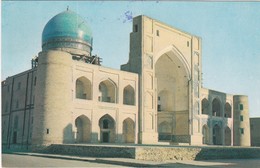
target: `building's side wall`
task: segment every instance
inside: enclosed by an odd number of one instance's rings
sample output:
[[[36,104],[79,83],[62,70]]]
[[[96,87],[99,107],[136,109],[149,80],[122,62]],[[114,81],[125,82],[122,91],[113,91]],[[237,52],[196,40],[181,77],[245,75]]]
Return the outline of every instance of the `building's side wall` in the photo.
[[[234,111],[234,145],[237,146],[250,146],[250,127],[249,114],[248,97],[246,96],[239,95],[235,95],[233,99],[234,103],[234,107],[233,105]]]
[[[251,140],[251,146],[260,146],[260,130],[259,132],[260,128],[260,118],[250,118],[250,128],[251,132],[250,130]]]
[[[203,144],[216,145],[233,145],[233,126],[234,128],[233,121],[233,115],[234,117],[233,108],[233,95],[228,94],[216,91],[203,88],[202,87],[201,98],[201,102],[200,119],[201,125],[200,130],[201,128],[202,137],[204,140]],[[219,103],[220,116],[217,116],[214,112],[216,111],[215,110],[213,106],[213,102],[217,100]],[[225,105],[227,104],[231,107],[231,116],[226,116],[227,108],[226,110]],[[215,126],[216,127],[220,128],[220,132],[215,134],[213,130]],[[202,101],[206,101],[209,102],[205,105]],[[204,127],[205,131],[202,131]],[[232,132],[228,132],[227,130],[231,131]]]
[[[33,120],[34,102],[34,93],[36,78],[35,80],[36,74],[36,69],[32,69],[8,78],[2,83],[2,143],[4,147],[19,146],[25,146],[31,143],[32,133]]]

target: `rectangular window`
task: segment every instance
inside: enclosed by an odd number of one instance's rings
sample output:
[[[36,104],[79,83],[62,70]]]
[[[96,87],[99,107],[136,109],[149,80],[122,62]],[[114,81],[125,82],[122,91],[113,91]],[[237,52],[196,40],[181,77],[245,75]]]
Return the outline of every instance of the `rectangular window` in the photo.
[[[156,30],[156,35],[159,36],[159,30]]]
[[[240,133],[243,134],[244,134],[244,128],[240,128]]]
[[[21,88],[21,82],[19,82],[18,85],[17,89],[20,90]]]
[[[160,101],[160,97],[158,97],[158,101]]]
[[[243,110],[243,104],[240,104],[239,106],[239,110]]]
[[[243,115],[240,115],[240,121],[243,121]]]
[[[49,129],[48,130],[47,128],[46,133],[49,134]]]
[[[134,32],[138,32],[138,25],[136,23],[134,26]]]
[[[189,41],[187,41],[187,47],[189,47]]]
[[[16,104],[16,108],[19,108],[19,101],[17,99]]]
[[[158,105],[157,108],[158,111],[161,111],[161,105]]]

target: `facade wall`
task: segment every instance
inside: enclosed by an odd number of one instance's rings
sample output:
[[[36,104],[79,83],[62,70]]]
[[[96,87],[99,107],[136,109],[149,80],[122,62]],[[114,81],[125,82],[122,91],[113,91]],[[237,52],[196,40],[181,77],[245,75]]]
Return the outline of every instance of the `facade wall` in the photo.
[[[259,134],[260,126],[260,118],[250,118],[250,128],[251,142],[251,146],[260,146],[260,132]]]

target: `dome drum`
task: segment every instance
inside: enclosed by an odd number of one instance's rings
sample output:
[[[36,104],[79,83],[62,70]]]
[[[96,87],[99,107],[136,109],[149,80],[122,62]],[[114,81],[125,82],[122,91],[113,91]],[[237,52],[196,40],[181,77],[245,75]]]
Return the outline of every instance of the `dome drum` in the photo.
[[[76,39],[65,37],[61,37],[59,38],[54,38],[42,44],[42,50],[44,51],[52,49],[56,49],[61,48],[66,49],[75,49],[79,50],[83,53],[88,52],[86,53],[91,53],[92,49],[91,44],[88,43],[82,40]]]

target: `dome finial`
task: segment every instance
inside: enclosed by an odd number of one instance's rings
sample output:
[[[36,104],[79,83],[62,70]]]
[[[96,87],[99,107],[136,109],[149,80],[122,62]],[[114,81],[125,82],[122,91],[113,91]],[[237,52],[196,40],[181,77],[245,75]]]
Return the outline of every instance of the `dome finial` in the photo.
[[[69,6],[67,6],[67,12],[69,10]]]

